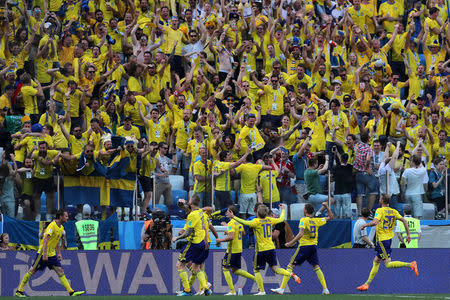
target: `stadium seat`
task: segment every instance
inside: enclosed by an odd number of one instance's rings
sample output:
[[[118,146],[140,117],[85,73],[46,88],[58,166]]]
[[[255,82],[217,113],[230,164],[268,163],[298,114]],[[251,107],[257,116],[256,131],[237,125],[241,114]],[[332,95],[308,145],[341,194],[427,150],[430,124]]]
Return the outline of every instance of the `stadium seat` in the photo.
[[[422,219],[427,220],[433,220],[435,219],[436,209],[435,204],[431,203],[423,203],[423,214]]]
[[[166,205],[162,204],[156,204],[155,207],[157,209],[159,209],[167,214],[168,213],[168,209]],[[150,210],[154,211],[153,210],[153,207],[151,203],[149,206]]]
[[[185,199],[187,202],[188,198],[188,195],[186,191],[184,190],[172,190],[172,198],[173,202],[172,203],[176,205],[177,204],[179,199]]]
[[[169,175],[169,180],[172,187],[172,190],[183,190],[184,186],[184,180],[183,176],[179,175]]]
[[[306,203],[293,203],[295,204],[291,204],[289,208],[290,210],[290,220],[300,220],[300,218],[304,217],[304,213],[303,211],[305,204]]]

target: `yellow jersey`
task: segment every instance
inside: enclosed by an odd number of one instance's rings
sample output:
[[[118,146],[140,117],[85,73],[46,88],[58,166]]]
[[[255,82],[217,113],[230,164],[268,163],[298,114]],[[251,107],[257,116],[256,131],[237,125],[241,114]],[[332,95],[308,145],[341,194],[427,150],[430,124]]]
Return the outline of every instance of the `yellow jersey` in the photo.
[[[244,228],[242,224],[239,223],[234,220],[230,220],[227,224],[227,230],[228,234],[233,233],[234,233],[234,235],[233,240],[232,240],[228,242],[227,253],[232,253],[230,254],[238,253],[242,253],[242,237],[244,232]]]
[[[326,141],[331,142],[332,142],[332,140],[331,131],[335,129],[336,127],[340,127],[339,128],[336,133],[336,139],[337,139],[343,142],[345,141],[345,133],[344,129],[349,127],[348,119],[345,113],[341,111],[339,111],[337,115],[334,115],[332,111],[328,110],[329,111],[326,111],[323,117],[323,121],[325,121],[329,128],[326,137]]]
[[[138,140],[140,140],[140,131],[138,127],[131,125],[131,128],[128,130],[125,129],[124,126],[118,127],[116,131],[116,135],[122,137],[130,137],[135,138]]]
[[[205,236],[205,225],[204,214],[201,208],[196,210],[191,212],[187,217],[187,223],[186,221],[187,228],[191,228],[193,229],[193,233],[187,238],[188,241],[192,243],[197,244],[204,240]]]
[[[279,87],[275,90],[272,86],[266,85],[264,87],[264,94],[261,98],[260,105],[261,103],[261,114],[264,115],[270,114],[268,112],[269,110],[271,115],[281,116],[284,111],[283,106],[284,100],[287,96],[287,91],[285,87]]]
[[[25,107],[25,114],[37,114],[39,113],[38,108],[37,98],[36,94],[39,91],[31,86],[23,86],[21,89],[21,93],[23,98],[23,102]]]
[[[47,244],[47,257],[51,257],[56,255],[56,248],[61,238],[64,229],[63,225],[59,226],[57,224],[55,221],[52,221],[45,230],[43,238],[47,235],[51,236],[50,237]],[[42,240],[39,247],[38,252],[40,254],[42,254],[43,248]]]
[[[272,190],[272,202],[279,202],[280,198],[276,180],[279,174],[279,172],[278,171],[272,170],[271,179],[270,176],[270,171],[266,170],[264,170],[259,174],[259,178],[260,184],[262,188],[263,200],[264,203],[270,203],[270,185],[269,185],[271,182]]]
[[[246,163],[241,165],[236,168],[236,173],[240,173],[241,177],[240,184],[240,193],[243,194],[252,194],[256,193],[256,186],[259,172],[262,170],[263,166],[259,164]]]
[[[381,207],[376,210],[374,219],[380,220],[376,227],[376,232],[377,240],[380,241],[388,240],[393,238],[395,225],[397,220],[401,219],[402,217],[398,212],[398,211],[392,208],[388,207]]]
[[[304,217],[300,219],[299,225],[299,229],[303,228],[304,229],[304,233],[300,240],[299,246],[304,246],[317,245],[318,241],[317,242],[318,236],[318,231],[319,227],[323,226],[327,222],[325,218],[318,218]]]
[[[246,125],[242,129],[239,135],[239,139],[245,141],[247,145],[249,145],[253,150],[252,152],[263,148],[265,144],[265,142],[261,136],[259,130],[254,126],[251,128]]]
[[[215,177],[215,190],[218,191],[230,191],[231,189],[230,168],[230,162],[217,161],[214,161],[213,165],[213,169],[214,173],[220,173],[225,172],[219,176]]]
[[[186,150],[187,148],[188,142],[192,139],[194,130],[193,130],[197,125],[196,123],[189,121],[187,124],[182,120],[175,122],[174,127],[177,130],[176,135],[176,142],[175,140],[176,147],[182,150]]]
[[[275,249],[275,246],[272,239],[272,226],[276,224],[280,223],[284,221],[285,214],[285,210],[283,210],[279,218],[265,217],[264,219],[256,218],[250,221],[246,221],[236,217],[232,219],[240,223],[248,226],[254,229],[255,234],[256,238],[255,252],[260,252]]]
[[[200,159],[196,161],[195,160],[193,167],[193,172],[194,178],[196,175],[203,176],[207,176],[211,174],[211,162],[209,159],[207,162],[206,167],[204,161],[203,163]],[[200,182],[197,180],[195,180],[194,187],[194,193],[198,193],[206,191],[205,190],[205,182]],[[208,187],[208,190],[210,185],[208,181],[207,185],[207,189]]]

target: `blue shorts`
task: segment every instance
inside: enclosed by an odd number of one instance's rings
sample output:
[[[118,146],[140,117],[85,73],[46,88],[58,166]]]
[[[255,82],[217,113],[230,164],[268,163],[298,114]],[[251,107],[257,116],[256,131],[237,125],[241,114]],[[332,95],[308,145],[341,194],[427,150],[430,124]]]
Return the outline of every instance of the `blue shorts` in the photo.
[[[204,263],[208,257],[209,255],[209,249],[207,250],[205,249],[203,253],[202,262],[200,263]]]
[[[225,267],[229,268],[229,267],[237,269],[240,269],[241,267],[241,253],[232,253],[234,254],[225,253],[225,255],[222,261],[222,266]]]
[[[198,265],[202,264],[204,262],[205,252],[205,242],[202,240],[201,242],[196,244],[194,243],[188,242],[183,248],[178,260],[183,263],[192,262]]]
[[[383,260],[387,259],[390,257],[391,251],[391,244],[392,240],[390,238],[389,240],[379,241],[376,243],[375,250],[377,253],[377,257]]]
[[[317,246],[315,245],[309,245],[307,246],[301,246],[299,247],[291,260],[291,264],[294,265],[299,265],[303,264],[304,261],[308,261],[308,263],[312,266],[319,265],[319,261],[317,253]]]
[[[258,252],[255,252],[255,254],[253,264],[254,270],[264,270],[265,268],[266,262],[270,267],[278,265],[277,264],[275,250],[270,250]]]
[[[48,269],[53,270],[54,267],[61,267],[61,264],[56,255],[54,256],[48,257],[48,260],[46,261],[43,260],[41,254],[37,253],[36,256],[36,258],[33,264],[33,267],[38,271],[43,270],[46,268],[50,268]]]
[[[375,176],[367,174],[366,172],[357,172],[355,176],[357,194],[358,196],[371,195],[378,194],[377,183],[377,179]]]

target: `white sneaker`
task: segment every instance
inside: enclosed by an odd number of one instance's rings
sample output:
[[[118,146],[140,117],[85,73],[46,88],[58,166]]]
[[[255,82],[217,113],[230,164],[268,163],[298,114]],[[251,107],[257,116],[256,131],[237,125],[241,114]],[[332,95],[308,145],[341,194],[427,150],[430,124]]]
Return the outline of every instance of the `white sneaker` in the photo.
[[[237,295],[236,292],[231,292],[230,290],[230,292],[225,294],[224,296],[228,296]]]
[[[185,291],[181,290],[179,291],[174,292],[178,295],[183,293]]]
[[[258,296],[266,295],[266,293],[264,292],[260,292],[262,291],[259,292],[253,295]]]
[[[323,295],[327,295],[331,294],[330,291],[326,288],[327,289],[323,289],[322,293]]]
[[[211,289],[212,285],[210,282],[207,282],[207,286],[206,287],[207,289]]]
[[[277,289],[271,289],[271,291],[277,294],[282,295],[284,294],[284,289],[280,288],[275,288]]]

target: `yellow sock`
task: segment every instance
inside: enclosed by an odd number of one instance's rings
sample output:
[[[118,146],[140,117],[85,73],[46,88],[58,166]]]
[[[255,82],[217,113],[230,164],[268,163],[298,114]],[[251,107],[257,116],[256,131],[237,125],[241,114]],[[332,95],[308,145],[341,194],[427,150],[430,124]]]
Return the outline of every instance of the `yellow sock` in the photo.
[[[320,268],[321,267],[317,267],[317,268],[313,270],[315,271],[318,278],[324,290],[325,289],[327,288],[327,287],[325,279],[323,273]]]
[[[189,286],[192,286],[197,278],[195,274],[193,272],[189,277],[188,283],[189,281]]]
[[[380,265],[381,264],[377,262],[373,262],[373,266],[369,275],[369,277],[367,281],[366,280],[366,284],[370,284],[373,279],[376,275],[378,271]]]
[[[234,293],[235,291],[231,274],[228,268],[222,268],[225,279],[229,287],[231,292]]]
[[[200,289],[205,289],[207,284],[206,277],[206,275],[204,271],[200,270],[197,274],[197,277],[199,281],[200,285]]]
[[[290,275],[291,271],[292,273],[292,267],[290,266],[288,266],[286,271],[289,272],[289,275],[285,275],[283,278],[282,282],[280,286],[280,288],[284,289],[286,286],[291,276]]]
[[[393,268],[410,267],[411,265],[411,263],[409,263],[398,261],[393,261],[389,262],[385,264],[387,268]]]
[[[33,275],[29,272],[27,272],[23,278],[19,286],[18,291],[23,292],[23,290],[25,286],[31,277]]]
[[[262,277],[259,271],[255,271],[255,275],[254,276],[260,292],[265,292],[264,288],[263,281]]]
[[[61,283],[66,289],[69,293],[72,293],[74,291],[71,287],[64,273],[63,274],[59,276],[59,278],[61,282]]]
[[[275,271],[276,274],[287,276],[290,276],[291,272],[289,272],[286,270],[282,268],[277,268]]]
[[[183,269],[179,269],[181,270],[178,270],[179,275],[185,292],[190,292],[190,284],[189,286],[188,276],[185,270]]]
[[[254,281],[255,281],[255,276],[254,276],[247,272],[241,269],[239,269],[234,272],[234,274],[235,274],[239,276],[246,277],[244,278],[250,279]]]

